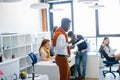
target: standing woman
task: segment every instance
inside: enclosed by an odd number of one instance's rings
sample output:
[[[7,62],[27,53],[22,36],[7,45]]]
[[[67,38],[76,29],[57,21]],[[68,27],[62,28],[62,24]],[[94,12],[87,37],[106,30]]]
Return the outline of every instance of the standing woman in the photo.
[[[53,42],[54,50],[56,54],[55,60],[57,65],[59,68],[60,80],[69,80],[71,74],[70,73],[70,68],[68,62],[69,64],[67,56],[70,54],[70,48],[68,42],[68,35],[66,33],[70,28],[70,21],[71,23],[70,19],[66,18],[63,18],[61,22],[61,27],[58,28],[55,32],[53,38]]]
[[[41,44],[40,49],[39,47],[39,51],[41,58],[41,60],[46,61],[54,59],[54,57],[51,57],[50,54],[50,40],[48,39],[44,39]]]

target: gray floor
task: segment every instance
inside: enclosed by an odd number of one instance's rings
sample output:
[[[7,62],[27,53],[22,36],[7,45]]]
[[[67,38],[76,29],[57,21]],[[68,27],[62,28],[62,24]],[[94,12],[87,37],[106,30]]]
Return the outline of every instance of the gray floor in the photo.
[[[106,67],[102,67],[104,68],[100,68],[99,76],[99,80],[114,80],[120,80],[120,77],[118,73],[115,73],[116,77],[115,79],[114,78],[114,77],[111,73],[107,73],[105,78],[102,73],[103,70],[108,70],[110,68]],[[112,70],[116,71],[118,68],[118,66],[114,66],[113,65]]]

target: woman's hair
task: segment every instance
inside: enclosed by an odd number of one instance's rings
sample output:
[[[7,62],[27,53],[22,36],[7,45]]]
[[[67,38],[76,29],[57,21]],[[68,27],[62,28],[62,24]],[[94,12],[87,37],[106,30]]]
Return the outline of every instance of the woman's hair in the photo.
[[[107,38],[109,41],[109,38],[108,37],[104,37],[102,44],[103,43],[104,45],[104,42]],[[109,46],[109,43],[106,45]]]
[[[48,42],[50,42],[50,40],[49,39],[43,39],[43,40],[40,46],[39,51],[41,48],[42,47]]]
[[[58,26],[54,26],[53,29],[52,33],[55,34],[53,33],[57,30]]]
[[[54,26],[52,30],[52,34],[51,41],[53,38],[53,36],[56,31],[59,27],[58,26]]]

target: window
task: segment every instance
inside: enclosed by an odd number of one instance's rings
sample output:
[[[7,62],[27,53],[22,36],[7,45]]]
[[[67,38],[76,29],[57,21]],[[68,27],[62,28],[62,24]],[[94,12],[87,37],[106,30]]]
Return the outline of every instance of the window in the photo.
[[[71,19],[71,4],[69,3],[66,3],[62,4],[57,4],[53,5],[53,10],[55,8],[62,9],[59,11],[53,12],[53,23],[55,27],[56,25],[59,26],[61,25],[61,19],[66,17],[67,18]]]
[[[72,22],[73,23],[72,14],[72,7],[71,9],[72,5],[72,1],[70,0],[71,1],[67,0],[69,1],[63,1],[54,3],[50,3],[50,8],[49,12],[50,10],[49,14],[50,28],[51,32],[54,26],[61,26],[61,22],[62,18],[69,18]],[[53,12],[51,12],[51,9],[63,9],[59,11],[60,10],[57,10]],[[73,25],[72,23],[71,26],[72,26],[70,30],[72,30]]]
[[[99,13],[98,11],[99,17],[99,26],[98,30],[99,28],[99,33],[97,34],[102,35],[115,35],[120,34],[120,29],[119,31],[120,24],[119,20],[120,22],[120,9],[119,0],[103,0],[104,6],[106,6],[102,9],[99,9]]]
[[[76,34],[80,34],[84,36],[85,37],[92,36],[96,36],[96,32],[95,21],[95,10],[93,9],[88,8],[88,5],[87,4],[75,3],[74,4],[74,31]]]

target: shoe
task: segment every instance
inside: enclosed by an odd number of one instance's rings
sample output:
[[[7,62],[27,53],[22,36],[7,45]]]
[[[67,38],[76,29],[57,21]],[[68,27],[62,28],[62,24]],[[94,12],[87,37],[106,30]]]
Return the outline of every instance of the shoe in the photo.
[[[119,68],[116,72],[120,73],[120,72]]]
[[[85,77],[82,77],[82,80],[85,80]]]
[[[120,70],[119,69],[115,72],[119,73],[120,76]]]
[[[78,79],[76,80],[82,80],[82,77],[78,77]]]

